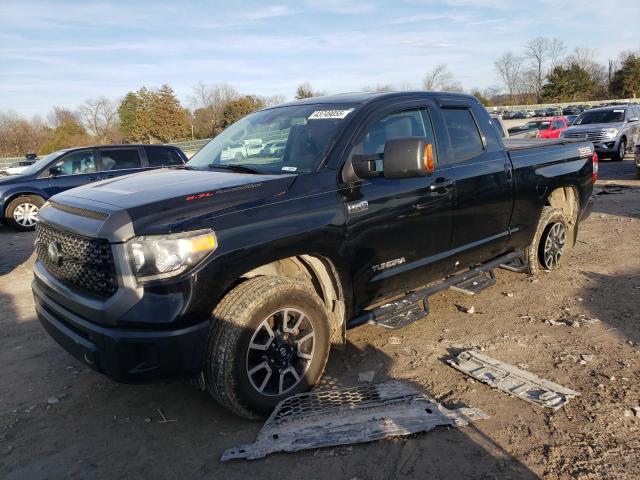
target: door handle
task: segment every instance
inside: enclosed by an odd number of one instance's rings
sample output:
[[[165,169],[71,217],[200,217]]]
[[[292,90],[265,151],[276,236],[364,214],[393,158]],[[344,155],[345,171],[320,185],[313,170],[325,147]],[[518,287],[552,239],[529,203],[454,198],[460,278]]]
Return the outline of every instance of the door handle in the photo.
[[[512,168],[510,164],[509,163],[505,163],[504,166],[504,170],[506,175],[506,179],[509,181],[513,180],[512,179]]]
[[[443,178],[439,178],[433,183],[428,187],[432,191],[436,191],[440,189],[447,188],[448,188],[454,185],[455,181],[456,180],[448,180]]]

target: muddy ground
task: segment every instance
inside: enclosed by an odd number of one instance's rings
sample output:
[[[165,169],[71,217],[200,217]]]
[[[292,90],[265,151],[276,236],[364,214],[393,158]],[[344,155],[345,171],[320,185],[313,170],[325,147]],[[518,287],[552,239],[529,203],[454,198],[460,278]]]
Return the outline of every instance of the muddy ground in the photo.
[[[47,336],[35,317],[30,290],[33,234],[17,234],[0,227],[0,477],[9,479],[80,478],[304,478],[308,479],[499,478],[638,478],[640,470],[640,420],[631,409],[640,405],[640,181],[636,181],[632,160],[620,163],[601,163],[600,191],[608,192],[597,195],[594,213],[581,230],[577,246],[565,256],[563,268],[535,279],[503,270],[497,271],[498,285],[472,298],[450,291],[433,298],[429,318],[395,333],[369,325],[350,332],[346,352],[332,352],[324,382],[341,386],[356,384],[359,372],[375,370],[375,381],[401,378],[416,385],[448,407],[471,406],[483,409],[491,418],[460,429],[438,428],[426,434],[347,447],[274,455],[258,461],[219,462],[225,448],[253,441],[261,423],[242,420],[227,413],[205,394],[181,381],[139,386],[117,385],[72,358]],[[561,409],[554,412],[510,397],[466,377],[443,362],[456,348],[471,347],[582,392]],[[454,305],[474,306],[476,314],[461,313]],[[158,408],[174,423],[159,423]],[[388,340],[399,336],[400,345]]]

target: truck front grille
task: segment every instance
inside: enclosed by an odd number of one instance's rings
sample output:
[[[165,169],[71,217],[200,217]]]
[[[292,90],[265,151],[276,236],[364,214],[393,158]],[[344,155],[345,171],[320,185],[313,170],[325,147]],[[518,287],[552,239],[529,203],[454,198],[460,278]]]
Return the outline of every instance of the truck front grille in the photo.
[[[564,135],[566,139],[567,138],[585,138],[591,141],[598,141],[604,139],[604,133],[601,131],[579,131],[571,132],[567,131]]]
[[[37,258],[54,277],[65,284],[101,298],[108,298],[117,291],[117,279],[114,260],[110,244],[106,240],[89,238],[59,230],[39,221],[36,225],[36,239],[35,246]]]

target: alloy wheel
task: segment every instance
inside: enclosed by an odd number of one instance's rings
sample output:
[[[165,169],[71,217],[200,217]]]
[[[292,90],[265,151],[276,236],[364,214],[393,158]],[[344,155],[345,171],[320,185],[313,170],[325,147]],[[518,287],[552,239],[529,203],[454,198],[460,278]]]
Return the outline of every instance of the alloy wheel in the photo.
[[[564,224],[560,223],[555,223],[550,226],[544,242],[544,248],[542,258],[542,262],[544,267],[551,270],[557,268],[563,253],[566,240],[566,228]]]
[[[295,308],[283,308],[273,313],[263,320],[254,332],[251,338],[246,357],[246,372],[252,386],[258,393],[268,396],[280,396],[292,390],[302,382],[312,361],[315,347],[315,332],[312,324],[308,316],[300,310]]]

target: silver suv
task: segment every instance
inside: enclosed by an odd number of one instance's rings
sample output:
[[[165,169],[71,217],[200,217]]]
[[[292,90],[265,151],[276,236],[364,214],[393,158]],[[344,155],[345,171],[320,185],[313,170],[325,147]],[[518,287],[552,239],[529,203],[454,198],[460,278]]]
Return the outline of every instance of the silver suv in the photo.
[[[623,160],[626,151],[634,146],[640,138],[640,106],[634,105],[622,105],[591,109],[586,111],[579,115],[571,126],[560,134],[560,138],[585,138],[593,142],[597,153],[601,157],[609,157],[617,162]]]

